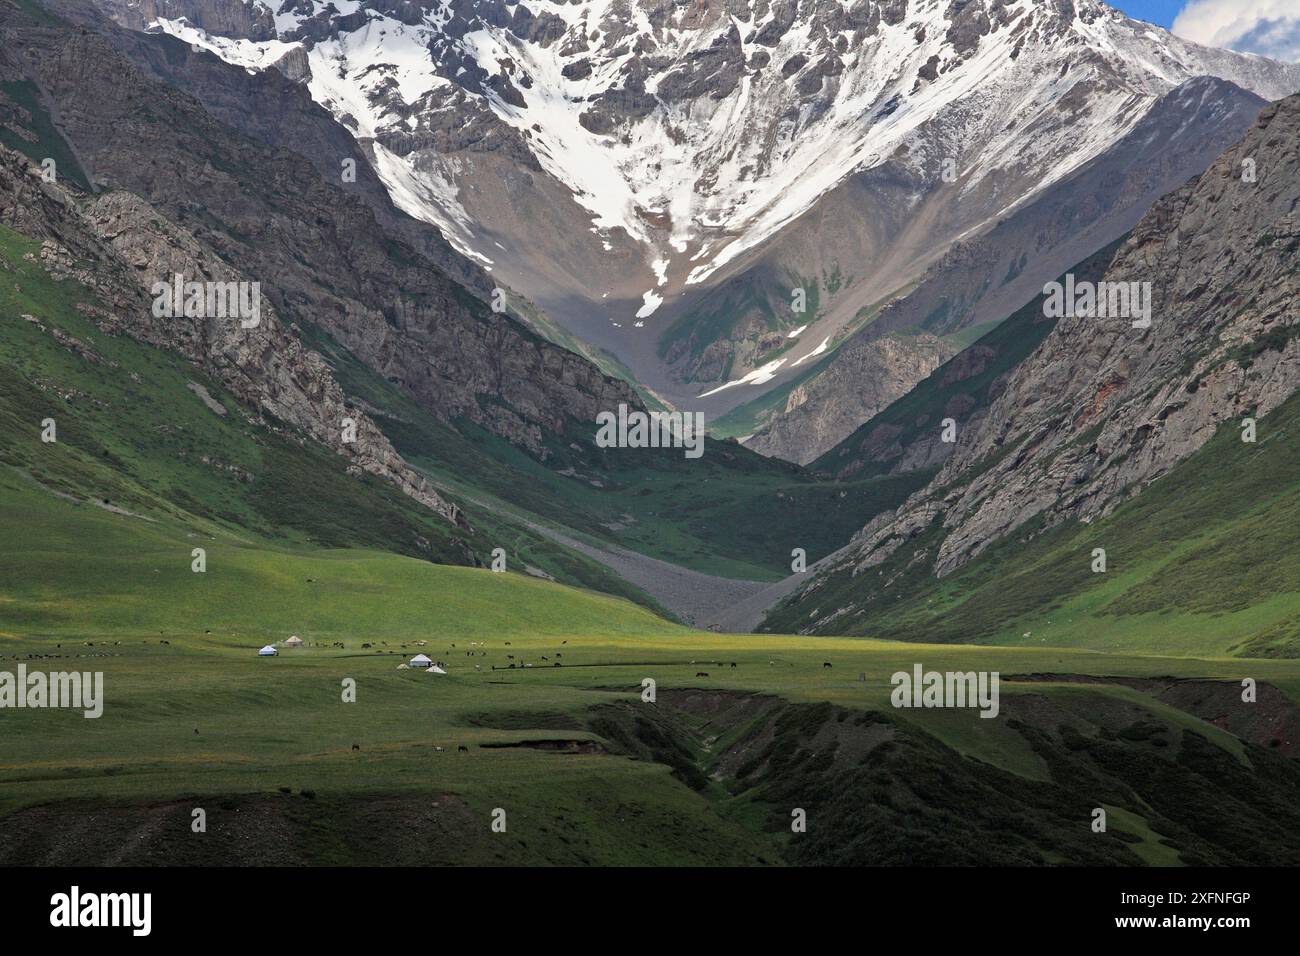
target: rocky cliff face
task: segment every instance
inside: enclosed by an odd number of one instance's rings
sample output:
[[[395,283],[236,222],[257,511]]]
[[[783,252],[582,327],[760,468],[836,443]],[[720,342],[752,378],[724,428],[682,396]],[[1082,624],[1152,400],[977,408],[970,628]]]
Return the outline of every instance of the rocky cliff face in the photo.
[[[276,35],[275,17],[271,8],[260,4],[219,0],[106,0],[104,6],[118,21],[132,29],[141,30],[161,19],[178,20],[183,19],[216,36],[243,38],[258,41],[273,40]]]
[[[949,458],[931,484],[894,513],[878,517],[859,534],[852,552],[839,566],[860,572],[876,566],[938,520],[943,539],[924,560],[928,573],[945,576],[1033,518],[1049,527],[1070,518],[1086,521],[1107,513],[1203,445],[1221,424],[1265,415],[1300,387],[1300,274],[1296,266],[1300,241],[1300,95],[1266,108],[1248,134],[1193,182],[1160,200],[1135,228],[1106,271],[1105,281],[1151,283],[1151,327],[1135,328],[1129,318],[1062,317],[1030,357],[1017,367],[983,418],[960,431]]]
[[[73,276],[96,292],[103,306],[85,305],[86,312],[109,334],[125,334],[184,356],[222,384],[258,417],[317,441],[350,459],[350,469],[379,476],[454,524],[464,524],[458,508],[444,499],[402,459],[372,420],[346,398],[321,356],[305,348],[265,302],[257,326],[244,329],[238,317],[156,317],[149,288],[159,278],[181,274],[189,281],[249,282],[190,233],[173,226],[137,196],[116,191],[94,196],[73,193],[41,179],[39,166],[0,146],[0,222],[42,242],[41,259],[54,278]]]
[[[7,42],[0,63],[7,75],[30,78],[38,84],[97,184],[143,197],[157,213],[207,246],[231,269],[261,286],[282,320],[318,324],[382,376],[399,385],[441,419],[469,419],[543,457],[548,439],[562,433],[573,418],[591,423],[597,411],[638,401],[625,384],[606,377],[587,360],[538,338],[506,314],[498,314],[379,221],[368,203],[325,178],[306,158],[231,130],[187,95],[143,73],[100,33],[35,24],[13,15],[0,15]],[[193,55],[173,39],[163,57]],[[222,71],[242,72],[205,56]]]
[[[913,336],[889,336],[873,340],[858,338],[842,347],[826,371],[792,391],[782,412],[745,442],[747,448],[806,465],[857,427],[907,392],[954,354],[954,347],[933,336],[922,334]]]

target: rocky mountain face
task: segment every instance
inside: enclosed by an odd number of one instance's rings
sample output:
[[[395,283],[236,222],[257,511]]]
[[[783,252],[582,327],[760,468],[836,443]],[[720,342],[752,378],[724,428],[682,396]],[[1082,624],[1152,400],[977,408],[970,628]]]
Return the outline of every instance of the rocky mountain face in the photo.
[[[1044,313],[1045,296],[1041,292],[977,342],[958,353],[917,384],[906,396],[876,415],[809,466],[814,470],[843,479],[859,476],[906,473],[937,468],[955,451],[956,443],[944,441],[940,423],[949,418],[963,432],[979,424],[1005,390],[1016,367],[1027,358],[1053,328],[1057,319]],[[1098,282],[1103,279],[1121,241],[1113,242],[1070,267],[1068,271],[1077,281]]]
[[[31,81],[41,90],[63,132],[99,187],[142,196],[156,213],[213,250],[228,267],[262,286],[276,313],[287,323],[308,322],[323,329],[378,373],[404,389],[439,419],[473,421],[542,457],[573,419],[592,423],[597,411],[638,401],[627,386],[604,375],[586,359],[538,338],[508,315],[492,311],[471,289],[456,281],[406,240],[404,230],[388,230],[367,199],[347,192],[301,155],[229,128],[195,100],[138,67],[101,30],[78,30],[8,14],[0,21],[6,38],[0,61],[5,76]],[[236,75],[243,72],[169,38],[136,38],[161,46],[149,58],[180,65],[175,71],[158,66],[154,74],[168,78],[196,58],[202,68]]]
[[[118,191],[91,197],[42,180],[40,168],[13,151],[0,147],[0,222],[42,243],[41,263],[55,279],[74,277],[95,291],[103,305],[84,304],[84,311],[108,334],[124,334],[184,356],[228,389],[249,408],[250,417],[267,420],[314,440],[351,459],[349,468],[385,479],[453,524],[464,524],[458,507],[443,498],[403,460],[372,420],[345,396],[324,360],[297,341],[296,329],[286,326],[264,302],[257,326],[245,328],[237,317],[156,316],[147,278],[182,274],[190,281],[240,282],[249,280],[188,232],[169,223],[139,197]],[[344,428],[345,419],[354,423],[353,434]]]
[[[841,383],[839,389],[829,382],[814,385],[825,410],[811,404],[794,414],[802,420],[819,414],[833,416],[849,427],[823,431],[832,444],[788,446],[778,441],[752,445],[756,450],[786,458],[803,453],[805,462],[822,454],[874,413],[853,422],[841,410],[857,407],[850,370],[866,343],[897,330],[923,329],[938,335],[997,323],[1037,296],[1044,283],[1127,232],[1155,200],[1199,173],[1248,130],[1266,101],[1226,81],[1198,76],[1162,97],[1130,132],[1102,154],[1031,199],[983,235],[955,242],[913,289],[889,302],[872,322],[848,339],[825,370],[824,376]],[[771,427],[789,434],[802,434],[798,420],[784,429],[777,415]]]
[[[862,530],[837,568],[861,575],[934,526],[940,529],[936,545],[915,555],[909,571],[943,577],[1030,523],[1047,529],[1067,519],[1092,521],[1141,491],[1202,446],[1222,423],[1261,418],[1288,398],[1300,385],[1300,318],[1296,312],[1300,239],[1300,95],[1267,107],[1243,140],[1223,154],[1202,176],[1158,201],[1119,248],[1104,274],[1105,281],[1150,283],[1152,309],[1150,327],[1135,327],[1130,318],[1060,317],[1041,343],[1007,378],[983,417],[958,430],[952,450],[933,481],[894,513],[882,515]],[[792,600],[794,606],[816,607],[818,584],[815,580]],[[840,609],[819,608],[813,631]]]
[[[979,235],[1033,196],[1106,151],[1140,122],[1160,96],[1194,76],[1215,75],[1270,100],[1300,89],[1300,68],[1189,44],[1091,0],[712,0],[688,5],[650,0],[593,0],[581,3],[487,0],[292,2],[273,7],[258,0],[100,0],[121,24],[174,33],[248,69],[282,71],[354,133],[399,208],[440,228],[456,248],[535,300],[582,339],[616,353],[642,380],[676,402],[714,412],[789,379],[799,360],[863,321],[863,310],[908,286],[955,241]],[[819,304],[808,316],[788,308],[793,288],[804,288]],[[795,348],[781,351],[773,334],[804,326]],[[750,375],[744,386],[698,396]]]
[[[902,396],[954,354],[955,347],[932,335],[925,334],[876,338],[856,337],[840,349],[826,371],[791,391],[783,411],[745,442],[746,446],[763,454],[772,455],[806,465],[865,421]]]

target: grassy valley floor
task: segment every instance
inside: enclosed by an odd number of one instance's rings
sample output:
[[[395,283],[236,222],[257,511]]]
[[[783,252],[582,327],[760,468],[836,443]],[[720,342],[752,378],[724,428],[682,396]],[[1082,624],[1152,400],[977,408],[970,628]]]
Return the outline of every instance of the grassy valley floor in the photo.
[[[1300,787],[1294,753],[1300,661],[1103,653],[1077,648],[928,645],[866,639],[714,634],[681,628],[628,601],[511,573],[443,566],[384,552],[196,536],[182,524],[136,517],[62,499],[9,473],[0,514],[7,535],[0,557],[0,669],[103,671],[106,701],[98,720],[68,710],[0,710],[0,863],[498,863],[717,864],[965,862],[1170,864],[1245,861],[1267,845],[1272,862],[1300,860],[1300,820],[1283,795]],[[1000,716],[983,720],[975,710],[898,710],[889,705],[890,675],[917,664],[936,670],[998,670],[1004,679]],[[446,676],[397,667],[419,651],[446,663]],[[293,634],[307,645],[259,659],[257,649]],[[1258,711],[1237,701],[1246,676],[1260,682]],[[1111,806],[1109,834],[1092,834],[1090,812]],[[794,806],[810,814],[807,834],[788,832]],[[207,570],[191,571],[191,547],[207,547]],[[190,829],[195,807],[206,812],[207,833]],[[657,702],[640,699],[646,678],[656,681]],[[1260,840],[1266,828],[1291,826],[1292,835]],[[504,834],[490,828],[496,809],[507,814]],[[342,700],[348,680],[355,681],[356,702]]]

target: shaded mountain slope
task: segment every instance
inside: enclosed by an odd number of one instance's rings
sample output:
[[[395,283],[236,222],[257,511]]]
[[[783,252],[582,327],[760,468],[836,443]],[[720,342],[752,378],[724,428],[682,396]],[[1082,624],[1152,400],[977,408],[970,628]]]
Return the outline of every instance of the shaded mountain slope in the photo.
[[[871,633],[877,609],[911,594],[924,606],[954,592],[958,574],[977,574],[993,564],[965,566],[982,555],[1019,553],[1029,540],[1093,542],[1104,518],[1123,528],[1123,508],[1146,510],[1158,521],[1144,540],[1170,558],[1195,543],[1201,524],[1178,531],[1164,526],[1194,501],[1231,519],[1223,533],[1244,548],[1233,572],[1204,596],[1206,613],[1241,608],[1229,598],[1239,582],[1268,613],[1252,627],[1220,627],[1211,644],[1220,649],[1292,652],[1286,601],[1295,589],[1286,569],[1294,548],[1280,550],[1254,524],[1294,541],[1286,483],[1269,485],[1269,493],[1236,501],[1255,456],[1288,474],[1294,465],[1293,394],[1300,383],[1300,317],[1296,316],[1300,137],[1300,96],[1267,108],[1249,133],[1198,179],[1158,202],[1118,250],[1106,271],[1107,281],[1150,282],[1153,303],[1151,327],[1136,329],[1128,318],[1063,317],[1012,373],[982,418],[957,431],[955,446],[931,484],[892,515],[882,515],[862,530],[849,557],[773,613],[770,627]],[[1027,613],[1071,593],[1125,577],[1090,573],[1088,554],[1065,548],[1074,558],[1060,568],[1075,583],[1067,590],[1056,575],[1030,577],[1045,587],[1007,591],[1005,570],[990,583],[1004,605],[995,624],[973,615],[946,639],[1003,636],[1015,606]],[[909,633],[923,639],[929,626],[924,613],[910,622]],[[1257,444],[1241,441],[1246,417],[1258,427]],[[1154,583],[1160,566],[1148,563],[1141,573]],[[1171,578],[1159,578],[1165,594],[1178,593]],[[1215,444],[1187,463],[1213,436]],[[894,631],[887,613],[878,627]],[[1252,514],[1255,503],[1274,511]]]

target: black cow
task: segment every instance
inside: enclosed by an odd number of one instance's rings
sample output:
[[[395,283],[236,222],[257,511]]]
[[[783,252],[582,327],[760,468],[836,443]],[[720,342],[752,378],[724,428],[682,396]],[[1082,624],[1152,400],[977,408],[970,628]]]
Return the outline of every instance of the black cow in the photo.
[[[823,665],[824,668],[832,668],[832,664],[829,662],[824,662]]]
[[[703,677],[707,678],[710,675],[706,672],[697,672],[695,676],[698,677]]]
[[[460,745],[458,748],[458,752],[469,753],[468,747],[464,745]]]

